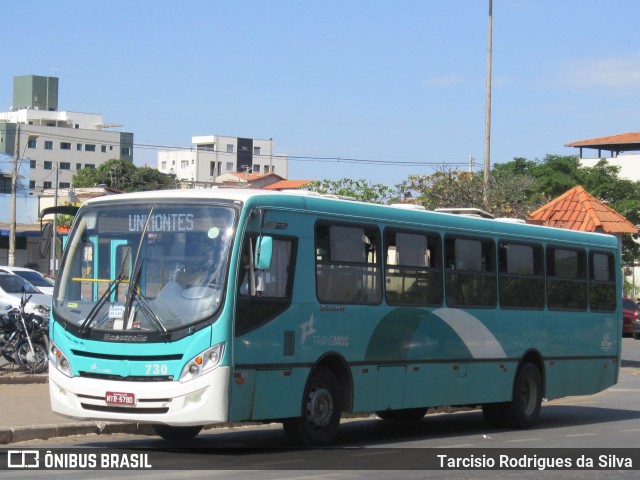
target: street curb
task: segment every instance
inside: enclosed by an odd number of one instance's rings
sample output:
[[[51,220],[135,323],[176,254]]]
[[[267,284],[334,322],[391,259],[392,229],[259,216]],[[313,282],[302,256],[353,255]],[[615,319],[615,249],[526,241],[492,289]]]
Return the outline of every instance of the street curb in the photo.
[[[92,434],[103,435],[108,435],[121,433],[125,434],[142,435],[155,435],[150,425],[130,423],[100,422],[83,422],[74,424],[53,424],[34,426],[0,427],[0,444],[7,444],[35,440],[44,440],[53,438]]]
[[[0,385],[15,384],[37,384],[48,383],[48,374],[23,374],[25,373],[12,374],[8,374],[0,375]]]

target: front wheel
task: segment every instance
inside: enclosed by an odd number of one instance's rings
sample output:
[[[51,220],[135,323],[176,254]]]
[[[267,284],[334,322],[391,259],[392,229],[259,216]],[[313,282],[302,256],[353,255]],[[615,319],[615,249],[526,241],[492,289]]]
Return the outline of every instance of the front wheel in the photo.
[[[175,441],[182,441],[194,439],[199,434],[203,427],[204,426],[170,426],[162,424],[153,424],[152,427],[156,434],[166,440]]]
[[[324,367],[318,367],[313,373],[307,382],[302,401],[302,416],[284,420],[283,424],[285,432],[293,443],[309,446],[318,446],[327,445],[332,442],[337,434],[340,422],[342,407],[342,399],[341,390],[335,375],[328,369]]]
[[[48,355],[46,346],[34,340],[29,341],[26,338],[19,342],[14,353],[14,357],[17,363],[22,369],[32,373],[41,373],[48,369]]]

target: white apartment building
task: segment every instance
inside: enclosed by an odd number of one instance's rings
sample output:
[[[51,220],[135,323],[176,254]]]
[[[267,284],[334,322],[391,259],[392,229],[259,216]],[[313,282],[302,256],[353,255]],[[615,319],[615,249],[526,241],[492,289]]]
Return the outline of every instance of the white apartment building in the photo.
[[[226,173],[235,172],[261,174],[275,173],[283,178],[287,178],[288,172],[288,157],[280,155],[275,155],[273,151],[273,140],[250,139],[216,135],[192,137],[193,148],[189,149],[159,151],[157,155],[157,169],[163,173],[176,175],[177,179],[184,181],[219,183],[217,178]]]
[[[54,77],[41,77],[30,75],[14,78],[14,103],[10,112],[0,112],[0,152],[13,156],[17,146],[20,162],[28,162],[30,171],[29,190],[36,195],[49,188],[68,188],[72,186],[72,178],[75,173],[84,168],[94,168],[110,159],[119,158],[133,162],[133,134],[121,131],[123,126],[119,124],[105,123],[101,114],[64,111],[58,111],[57,101],[58,95],[58,79]]]

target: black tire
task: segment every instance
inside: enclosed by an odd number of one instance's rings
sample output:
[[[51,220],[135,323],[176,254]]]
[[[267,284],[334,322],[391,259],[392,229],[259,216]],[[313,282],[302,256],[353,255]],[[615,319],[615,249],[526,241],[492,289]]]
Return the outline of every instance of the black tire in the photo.
[[[10,363],[16,363],[15,359],[12,354],[6,353],[5,353],[2,355],[5,360]]]
[[[635,332],[635,330],[632,334],[633,338],[637,340],[639,340],[640,338],[640,332]]]
[[[4,359],[11,363],[17,363],[14,356],[15,352],[15,348],[17,344],[20,340],[20,337],[13,337],[6,343],[2,347],[4,351],[2,355]]]
[[[156,434],[166,440],[175,441],[181,441],[190,440],[196,437],[200,433],[204,426],[171,426],[160,424],[153,424],[152,427]]]
[[[424,417],[427,411],[427,408],[408,408],[410,409],[389,410],[376,412],[377,416],[386,421],[391,422],[405,424],[412,424],[420,422]]]
[[[31,373],[41,373],[47,370],[48,366],[48,351],[47,346],[34,340],[31,340],[31,345],[26,338],[19,342],[15,349],[14,356],[16,362],[21,369]]]
[[[342,409],[342,396],[339,384],[334,374],[328,369],[324,367],[318,367],[312,374],[307,382],[302,400],[301,416],[284,420],[283,424],[285,432],[291,441],[296,445],[315,446],[329,445],[336,437],[339,427]]]
[[[536,421],[539,415],[541,406],[543,393],[542,388],[542,376],[540,371],[533,363],[523,363],[517,372],[514,384],[512,400],[504,405],[503,410],[505,425],[510,428],[525,429],[530,428]]]

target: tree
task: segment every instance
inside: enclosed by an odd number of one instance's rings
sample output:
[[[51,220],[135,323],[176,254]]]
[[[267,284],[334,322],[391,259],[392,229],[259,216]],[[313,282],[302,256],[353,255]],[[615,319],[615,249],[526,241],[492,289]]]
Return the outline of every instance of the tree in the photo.
[[[164,174],[153,168],[149,167],[137,167],[128,161],[120,159],[111,159],[95,168],[85,168],[76,173],[72,180],[73,187],[93,187],[99,185],[105,185],[111,188],[127,192],[158,190],[175,188],[175,175],[170,175]]]
[[[483,172],[472,173],[450,169],[443,166],[432,175],[414,175],[409,177],[407,184],[415,202],[429,209],[459,207],[483,209],[497,216],[505,217],[523,217],[542,202],[543,197],[535,192],[533,176],[523,173],[515,174],[514,169],[506,167],[493,170],[490,177],[488,202],[485,206],[483,184]]]
[[[381,184],[371,184],[364,179],[356,180],[344,178],[336,181],[328,180],[317,181],[305,186],[306,190],[313,191],[322,194],[330,194],[340,196],[349,197],[364,202],[384,204],[389,203],[399,195],[399,186],[394,189]]]

